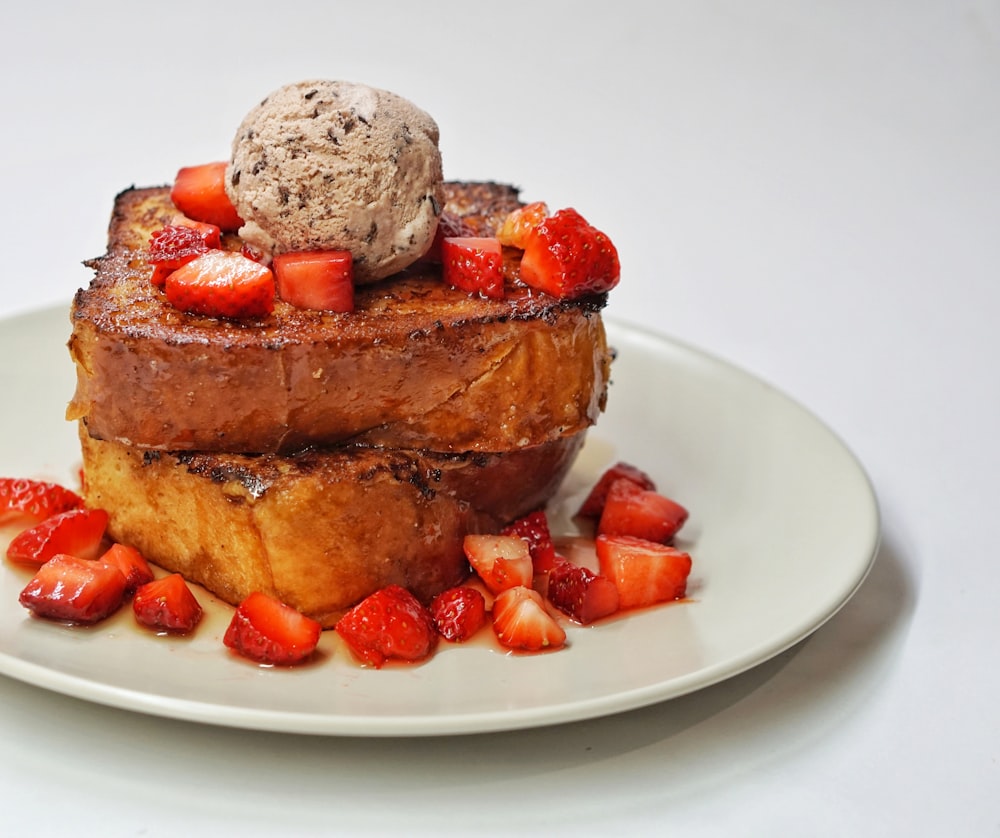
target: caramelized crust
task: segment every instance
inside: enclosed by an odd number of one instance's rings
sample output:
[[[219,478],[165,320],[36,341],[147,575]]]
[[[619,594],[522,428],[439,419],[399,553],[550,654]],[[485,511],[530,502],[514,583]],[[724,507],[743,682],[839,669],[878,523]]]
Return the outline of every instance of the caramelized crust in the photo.
[[[268,592],[330,628],[344,609],[386,584],[402,584],[424,600],[465,578],[469,570],[460,545],[465,532],[489,531],[544,504],[556,490],[576,456],[586,432],[510,453],[450,455],[411,451],[389,451],[353,446],[326,452],[310,451],[295,456],[173,453],[150,451],[93,438],[80,426],[88,504],[110,511],[109,536],[139,549],[149,560],[200,584],[233,605],[253,591]]]
[[[604,296],[567,304],[517,283],[517,258],[507,253],[507,299],[500,301],[481,299],[444,286],[438,266],[423,263],[389,280],[358,288],[354,313],[338,314],[297,309],[279,300],[272,316],[261,320],[231,321],[192,315],[174,309],[148,280],[151,270],[141,257],[151,232],[175,217],[167,188],[129,189],[116,198],[106,255],[90,263],[97,271],[92,284],[75,296],[69,347],[77,368],[77,389],[66,416],[83,420],[91,437],[165,451],[295,452],[307,447],[359,442],[391,448],[500,452],[574,436],[595,422],[605,402],[610,359],[600,314]],[[480,233],[489,233],[518,202],[515,189],[498,184],[448,184],[446,209],[465,216]]]

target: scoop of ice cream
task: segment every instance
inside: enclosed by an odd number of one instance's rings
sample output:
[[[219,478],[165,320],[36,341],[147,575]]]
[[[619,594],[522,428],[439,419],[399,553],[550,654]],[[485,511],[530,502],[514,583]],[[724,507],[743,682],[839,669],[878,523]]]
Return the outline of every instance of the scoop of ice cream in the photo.
[[[432,243],[442,202],[442,168],[436,121],[409,101],[391,92],[345,81],[306,81],[279,88],[247,114],[237,132],[227,173],[227,192],[245,224],[240,232],[244,240],[267,254],[298,250],[347,249],[353,254],[356,283],[372,282],[401,270],[423,255]]]

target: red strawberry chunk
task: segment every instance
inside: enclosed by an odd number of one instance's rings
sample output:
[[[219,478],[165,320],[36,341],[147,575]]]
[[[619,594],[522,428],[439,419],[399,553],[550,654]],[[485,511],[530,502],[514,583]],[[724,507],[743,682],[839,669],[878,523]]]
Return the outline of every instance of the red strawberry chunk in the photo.
[[[201,224],[198,228],[187,225],[179,224],[166,226],[156,231],[151,235],[145,261],[154,266],[151,282],[158,287],[163,287],[168,274],[211,249],[219,247],[219,227]],[[208,241],[215,241],[214,246]]]
[[[536,510],[510,524],[501,531],[501,535],[510,535],[519,536],[527,542],[533,565],[533,573],[538,574],[546,572],[554,566],[556,559],[556,552],[550,530],[547,516],[544,510]]]
[[[243,223],[225,190],[226,162],[214,162],[206,164],[182,168],[178,171],[171,192],[171,199],[178,210],[191,219],[216,225],[224,232],[235,232]]]
[[[509,649],[533,652],[559,648],[565,644],[566,634],[564,630],[546,609],[541,595],[533,589],[523,586],[515,586],[500,593],[494,601],[492,611],[493,629],[500,644]]]
[[[342,250],[326,251],[303,251],[283,253],[275,255],[272,262],[278,296],[290,304],[299,308],[340,312],[352,312],[354,307],[353,259],[350,251]]]
[[[655,483],[650,476],[633,465],[623,462],[618,462],[606,470],[596,482],[577,513],[580,517],[599,519],[603,510],[611,485],[619,479],[629,479],[640,488],[655,491],[656,487]]]
[[[480,591],[468,586],[457,586],[444,591],[433,598],[429,609],[438,633],[447,640],[453,642],[464,642],[474,635],[486,623],[486,612],[485,599]]]
[[[97,556],[108,522],[108,514],[105,510],[79,507],[50,517],[38,524],[19,533],[8,545],[7,556],[11,561],[29,564],[42,565],[57,554],[66,553],[85,559],[92,559]]]
[[[598,534],[621,535],[630,535],[652,541],[665,543],[672,539],[688,518],[687,510],[673,500],[653,491],[642,489],[628,478],[615,481],[611,487],[597,527]]]
[[[22,478],[0,478],[0,521],[22,517],[38,522],[57,514],[82,506],[82,498],[74,492],[55,483]]]
[[[137,588],[133,601],[133,612],[138,623],[156,631],[179,634],[184,634],[192,632],[202,618],[203,609],[181,575],[174,573],[158,580],[150,581]]]
[[[453,287],[472,293],[478,293],[485,297],[497,299],[502,299],[504,295],[504,286],[502,248],[498,239],[482,237],[445,237],[442,242],[443,280]]]
[[[613,581],[604,575],[596,574],[584,567],[564,561],[557,564],[548,575],[547,595],[551,603],[558,609],[576,621],[585,625],[618,612],[620,599],[618,589]]]
[[[261,664],[282,666],[295,664],[305,660],[314,652],[321,635],[321,625],[275,598],[259,592],[254,592],[244,599],[237,608],[223,638],[224,645],[243,657]]]
[[[390,585],[371,594],[343,615],[336,624],[335,630],[358,660],[369,666],[380,669],[388,659],[416,662],[429,656],[435,647],[437,640],[435,625],[429,611],[408,591],[399,585]]]
[[[592,226],[575,209],[563,209],[542,221],[532,229],[526,240],[520,267],[520,276],[525,283],[560,299],[573,299],[581,296],[607,292],[618,284],[620,277],[620,266],[616,249],[607,236]]]
[[[166,279],[165,290],[168,301],[180,310],[216,317],[235,318],[264,317],[273,311],[275,291],[274,276],[269,268],[238,253],[219,250],[210,250],[169,274]]]
[[[674,547],[629,536],[598,535],[596,539],[596,551],[601,573],[613,581],[619,591],[619,605],[622,610],[647,606],[657,603],[681,599],[686,595],[686,587],[692,564],[691,555]]]
[[[125,591],[125,578],[117,568],[108,564],[64,554],[57,554],[39,568],[35,575],[20,593],[19,600],[22,605],[37,615],[49,619],[89,624],[101,620],[115,612],[123,602]]]
[[[470,534],[465,536],[463,543],[464,552],[472,567],[491,592],[495,594],[513,586],[530,586],[534,573],[533,564],[528,541],[517,535],[500,535]]]
[[[533,202],[512,211],[504,220],[497,234],[502,245],[524,249],[531,233],[549,214],[548,206],[543,202]]]
[[[136,548],[116,542],[101,556],[101,560],[118,568],[126,579],[126,594],[132,594],[142,585],[153,581],[154,575],[147,561]]]
[[[439,217],[435,236],[427,252],[421,257],[421,261],[427,262],[438,263],[442,262],[442,244],[445,237],[474,237],[477,233],[463,218],[448,211],[443,211]]]

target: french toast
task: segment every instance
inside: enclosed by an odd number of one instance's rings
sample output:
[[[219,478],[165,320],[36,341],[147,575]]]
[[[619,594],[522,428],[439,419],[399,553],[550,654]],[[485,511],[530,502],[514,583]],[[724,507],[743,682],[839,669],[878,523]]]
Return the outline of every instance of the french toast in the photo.
[[[151,451],[91,437],[80,424],[87,504],[109,510],[108,534],[115,540],[134,546],[150,561],[200,584],[234,606],[254,590],[270,594],[330,628],[343,611],[373,591],[390,584],[400,584],[425,601],[469,575],[461,540],[469,532],[489,532],[545,503],[557,489],[573,462],[587,432],[583,431],[533,447],[492,454],[444,454],[350,446],[289,456]]]
[[[610,360],[600,313],[605,294],[562,302],[517,282],[517,256],[506,253],[504,269],[510,280],[504,300],[485,299],[451,289],[441,281],[440,266],[424,261],[387,280],[356,288],[355,311],[344,314],[299,309],[278,300],[271,316],[257,320],[226,321],[178,311],[148,282],[151,271],[143,256],[150,234],[177,216],[167,187],[128,189],[116,197],[106,255],[89,263],[97,272],[89,287],[78,292],[73,305],[70,350],[77,367],[77,388],[66,416],[82,420],[93,438],[164,451],[291,453],[309,447],[353,443],[441,452],[503,452],[573,437],[596,421],[606,399]],[[508,211],[520,205],[517,190],[497,183],[445,183],[445,210],[459,216],[479,235],[492,235]],[[229,236],[225,246],[239,248],[240,240]]]

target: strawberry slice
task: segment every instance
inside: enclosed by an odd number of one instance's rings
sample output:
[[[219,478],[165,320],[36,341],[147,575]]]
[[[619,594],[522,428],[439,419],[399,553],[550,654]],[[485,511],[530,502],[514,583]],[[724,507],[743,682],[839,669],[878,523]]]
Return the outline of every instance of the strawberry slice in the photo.
[[[604,575],[594,573],[587,568],[563,560],[557,564],[548,575],[547,595],[550,602],[558,609],[576,621],[585,625],[615,613],[619,610],[619,596],[618,589],[613,581]]]
[[[436,595],[431,602],[429,610],[438,633],[448,641],[459,643],[468,640],[486,623],[486,612],[485,599],[480,591],[468,586],[456,586]]]
[[[493,629],[500,644],[509,649],[534,652],[562,647],[566,642],[566,633],[546,609],[541,594],[526,586],[515,586],[502,591],[494,600],[492,612]]]
[[[202,617],[203,610],[182,576],[175,573],[162,578],[145,583],[136,590],[133,602],[133,612],[138,623],[156,631],[178,634],[187,634],[194,630]]]
[[[531,233],[550,213],[547,205],[543,202],[533,202],[516,209],[509,213],[502,223],[497,235],[502,245],[524,249]]]
[[[655,491],[657,486],[650,476],[638,468],[626,462],[618,462],[606,470],[597,481],[576,514],[581,517],[599,519],[603,510],[611,485],[619,479],[629,479],[640,488]]]
[[[686,594],[686,586],[692,563],[690,555],[674,547],[629,536],[597,535],[595,546],[601,573],[613,581],[619,592],[619,607],[623,610],[651,605],[656,603],[682,599]]]
[[[15,562],[37,565],[42,565],[58,554],[66,553],[85,559],[96,559],[108,522],[108,513],[101,509],[89,509],[78,507],[47,518],[40,523],[21,532],[10,542],[7,552],[8,559]]]
[[[132,594],[141,586],[154,580],[154,575],[147,561],[136,548],[116,542],[101,556],[101,560],[118,568],[126,579],[126,595]]]
[[[178,210],[191,219],[215,225],[225,232],[235,232],[242,226],[243,222],[225,191],[225,176],[227,163],[223,161],[182,168],[178,171],[171,192],[171,199]]]
[[[533,578],[533,564],[528,542],[519,535],[503,535],[469,534],[464,537],[463,550],[472,567],[491,592],[495,594],[513,586],[530,586]]]
[[[269,268],[238,253],[219,250],[210,250],[167,275],[164,288],[168,301],[180,310],[216,317],[235,318],[263,317],[273,312],[275,289],[274,276]]]
[[[0,478],[0,522],[21,517],[37,522],[54,515],[82,506],[82,498],[74,492],[56,483],[22,478],[5,478]]]
[[[305,660],[314,652],[321,635],[321,625],[275,598],[255,591],[245,598],[237,608],[223,638],[224,645],[243,657],[261,664],[282,666],[295,664]]]
[[[512,535],[519,536],[527,542],[533,565],[533,574],[540,574],[550,570],[556,563],[556,552],[550,530],[546,513],[543,509],[534,511],[511,523],[501,531],[501,535]]]
[[[146,258],[147,263],[152,264],[154,269],[151,278],[152,285],[163,287],[168,274],[211,249],[220,247],[220,232],[217,226],[193,222],[189,224],[180,224],[168,225],[154,232],[150,237]]]
[[[435,647],[437,639],[436,629],[431,615],[409,591],[399,585],[390,585],[371,594],[343,615],[336,624],[335,631],[346,643],[356,658],[366,665],[379,669],[391,658],[415,663],[429,656]]]
[[[573,299],[581,296],[607,292],[618,284],[620,277],[620,266],[616,249],[607,236],[592,226],[574,209],[563,209],[543,220],[528,233],[520,266],[520,276],[525,283],[560,299]]]
[[[20,594],[19,600],[22,605],[40,617],[77,623],[94,623],[114,613],[124,601],[125,578],[117,568],[108,564],[65,554],[57,554],[41,566]]]
[[[290,304],[299,308],[350,313],[354,308],[353,258],[350,251],[342,250],[325,251],[303,251],[282,253],[274,256],[272,263],[278,296]]]
[[[445,237],[442,241],[442,250],[443,280],[451,286],[470,293],[478,293],[487,298],[502,299],[504,295],[504,280],[502,266],[502,248],[498,239],[485,237]]]
[[[440,263],[442,259],[442,244],[445,237],[475,237],[476,231],[461,217],[448,211],[443,211],[439,217],[435,236],[427,252],[421,257],[420,261],[425,262]]]
[[[650,490],[644,490],[627,478],[616,480],[611,486],[597,528],[598,534],[621,535],[630,535],[652,541],[665,543],[671,540],[688,518],[688,511],[681,505],[669,498]]]

